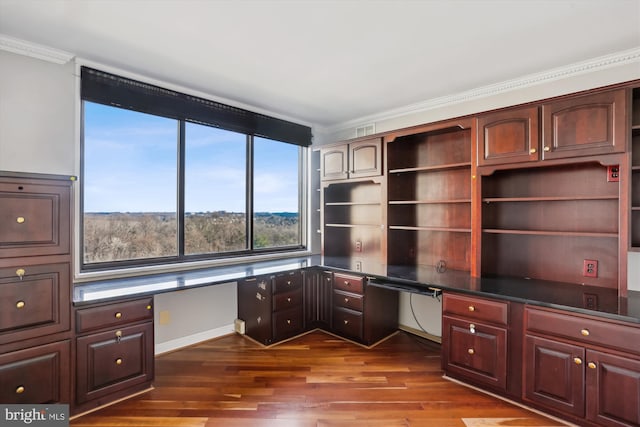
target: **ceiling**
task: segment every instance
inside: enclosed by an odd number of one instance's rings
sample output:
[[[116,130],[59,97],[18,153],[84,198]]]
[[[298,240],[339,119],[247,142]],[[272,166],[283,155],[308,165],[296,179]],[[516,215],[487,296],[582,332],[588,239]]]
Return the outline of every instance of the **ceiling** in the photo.
[[[147,0],[0,0],[0,34],[64,51],[85,59],[251,106],[309,124],[329,127],[429,100],[463,92],[640,46],[640,0]]]

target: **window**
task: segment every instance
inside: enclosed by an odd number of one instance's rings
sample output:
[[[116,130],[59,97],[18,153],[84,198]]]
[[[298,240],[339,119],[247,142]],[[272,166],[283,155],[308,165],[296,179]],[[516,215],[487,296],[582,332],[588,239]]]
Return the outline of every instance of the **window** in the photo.
[[[82,84],[83,131],[82,136],[81,207],[82,271],[157,264],[292,250],[304,248],[303,229],[305,225],[303,180],[306,151],[310,141],[310,128],[186,95],[83,67]]]

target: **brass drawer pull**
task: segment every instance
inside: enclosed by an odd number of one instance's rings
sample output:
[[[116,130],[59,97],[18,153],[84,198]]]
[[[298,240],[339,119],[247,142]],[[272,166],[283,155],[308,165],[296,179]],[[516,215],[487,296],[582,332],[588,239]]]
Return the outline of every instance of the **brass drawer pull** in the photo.
[[[587,366],[591,369],[596,369],[597,365],[593,362],[589,362]]]
[[[151,306],[150,304],[146,306],[147,311],[148,310],[151,310],[152,308],[152,304]]]
[[[530,154],[534,154],[538,151],[537,150],[536,148],[532,148],[529,150]]]
[[[116,338],[116,341],[119,342],[121,341],[123,333],[121,332],[123,331],[118,330],[118,332],[117,330],[115,334]]]
[[[349,302],[349,298],[345,297],[344,300],[345,303],[348,303]]]
[[[289,296],[287,299],[287,302],[291,302],[291,298]]]
[[[287,281],[287,285],[289,286],[293,283],[291,281]]]
[[[470,348],[467,350],[468,354],[472,355],[476,353],[475,352],[473,348]]]
[[[289,326],[291,324],[291,320],[290,319],[286,319],[288,320],[286,321]]]
[[[351,286],[351,283],[347,280],[345,280],[344,283],[345,286]]]
[[[470,312],[474,312],[476,310],[474,306],[472,305],[468,306],[469,313]]]
[[[344,321],[343,321],[346,326],[349,322],[349,321],[345,319]]]
[[[120,312],[116,312],[115,314],[115,318],[118,319],[122,318],[122,313]]]
[[[22,280],[26,272],[25,269],[21,268],[20,268],[16,270],[16,275]]]
[[[16,221],[19,224],[23,224],[25,222],[25,218],[23,217],[18,217],[17,216]]]
[[[115,360],[116,365],[121,365],[123,363],[123,359],[121,358],[119,358]]]
[[[25,303],[24,301],[18,301],[16,304],[16,308],[19,309],[20,309],[24,308],[26,304]]]
[[[573,360],[576,365],[581,365],[582,363],[582,359],[578,357],[575,357]]]
[[[15,391],[16,394],[21,394],[25,392],[25,387],[21,385],[22,386],[18,386]]]
[[[590,333],[588,329],[582,329],[581,331],[581,335],[585,336],[585,337],[590,335]]]

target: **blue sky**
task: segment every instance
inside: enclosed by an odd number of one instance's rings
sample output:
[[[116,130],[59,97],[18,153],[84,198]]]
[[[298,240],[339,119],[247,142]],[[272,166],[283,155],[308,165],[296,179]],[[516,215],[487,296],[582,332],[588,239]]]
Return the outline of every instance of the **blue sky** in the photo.
[[[176,212],[177,144],[178,122],[174,120],[88,102],[84,102],[85,132],[84,164],[85,212]],[[245,178],[245,136],[211,127],[188,123],[186,129],[186,212],[226,211],[244,212]],[[255,182],[254,195],[256,212],[296,212],[298,191],[297,146],[256,138]]]

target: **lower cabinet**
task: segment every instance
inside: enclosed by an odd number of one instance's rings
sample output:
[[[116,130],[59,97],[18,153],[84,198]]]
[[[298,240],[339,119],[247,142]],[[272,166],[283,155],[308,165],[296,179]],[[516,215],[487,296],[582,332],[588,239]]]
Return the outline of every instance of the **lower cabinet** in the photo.
[[[70,354],[70,340],[57,342],[41,345],[0,355],[0,401],[4,404],[29,404],[68,403],[71,389]]]
[[[576,422],[591,426],[640,426],[640,336],[640,326],[536,307],[526,307],[525,312],[525,343],[524,362],[525,370],[523,398],[527,402]]]
[[[154,371],[154,342],[152,298],[144,298],[135,300],[85,307],[76,309],[76,325],[77,329],[76,348],[76,413],[91,409],[111,402],[119,398],[150,387]]]

